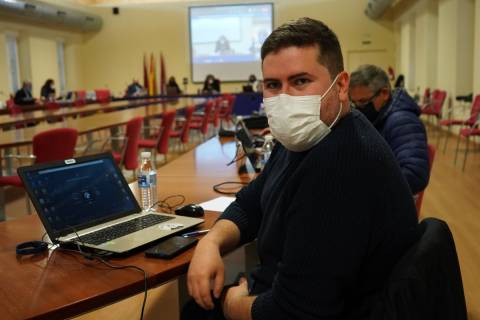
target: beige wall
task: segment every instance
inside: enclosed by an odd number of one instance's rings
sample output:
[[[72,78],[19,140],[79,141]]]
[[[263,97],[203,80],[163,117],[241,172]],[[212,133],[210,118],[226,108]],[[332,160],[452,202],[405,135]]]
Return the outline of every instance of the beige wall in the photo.
[[[122,91],[133,77],[142,79],[142,64],[143,54],[153,52],[158,56],[161,50],[164,54],[166,63],[167,75],[173,75],[179,80],[187,76],[190,80],[190,67],[188,29],[188,6],[185,4],[151,5],[120,7],[120,15],[113,16],[110,9],[97,8],[97,13],[101,14],[104,20],[103,30],[87,39],[82,47],[83,78],[90,88],[104,86],[111,88],[115,94]],[[288,20],[306,16],[322,20],[338,34],[346,60],[350,52],[361,53],[382,52],[386,65],[394,65],[394,53],[393,24],[385,21],[375,22],[367,18],[363,13],[366,1],[351,0],[331,1],[315,1],[311,0],[293,1],[282,0],[274,2],[275,22],[276,26]],[[222,91],[239,91],[242,83],[222,84]],[[195,92],[199,85],[189,84],[189,92]],[[361,43],[366,39],[372,43],[365,45]],[[348,70],[348,61],[344,61]],[[343,10],[346,6],[350,10]]]
[[[0,101],[4,101],[8,99],[8,95],[10,91],[10,87],[8,75],[7,55],[6,44],[6,39],[5,35],[0,33]]]
[[[45,58],[45,53],[40,53],[37,49],[43,48],[52,54],[52,40],[59,38],[65,39],[65,56],[67,89],[92,89],[102,87],[110,88],[114,94],[121,94],[129,82],[134,78],[143,79],[143,54],[153,52],[158,59],[160,52],[164,54],[168,76],[173,74],[179,82],[184,77],[190,78],[190,68],[188,26],[188,4],[149,4],[149,5],[120,7],[120,15],[112,15],[111,8],[89,7],[87,9],[101,15],[105,21],[101,31],[94,34],[82,35],[23,25],[17,22],[9,27],[15,31],[19,31],[19,49],[22,79],[32,79],[36,82],[49,77],[58,78],[58,75],[52,75],[50,71],[54,71],[54,65],[48,62],[49,66],[41,67],[38,62]],[[306,16],[322,20],[336,32],[342,45],[346,69],[350,71],[360,61],[380,64],[384,67],[395,64],[395,43],[393,35],[393,24],[387,20],[373,21],[366,17],[363,12],[367,0],[343,0],[331,1],[301,0],[295,1],[279,0],[274,2],[274,21],[276,27],[288,20]],[[240,91],[242,83],[232,83],[222,85],[222,91]],[[201,86],[189,84],[189,92],[195,92]],[[68,4],[72,1],[48,0],[54,3]],[[8,71],[0,63],[0,73],[4,74]],[[35,95],[39,89],[35,83]],[[0,34],[2,31],[2,22],[0,22]]]
[[[59,71],[57,59],[57,45],[55,40],[32,37],[31,36],[30,41],[31,77],[33,92],[34,96],[40,96],[40,91],[46,79],[50,78],[54,80],[57,87],[59,87]]]
[[[23,23],[20,21],[6,20],[2,19],[0,22],[0,91],[4,91],[8,97],[10,90],[10,83],[5,44],[5,35],[8,31],[17,35],[20,74],[19,72],[20,81],[27,80],[33,81],[34,96],[38,96],[40,91],[41,86],[47,78],[54,78],[59,88],[58,80],[59,76],[57,63],[56,40],[61,39],[66,42],[65,59],[67,82],[67,87],[76,88],[83,86],[83,80],[81,76],[81,61],[79,55],[79,46],[83,41],[84,35],[64,30],[53,29],[42,26],[37,26]],[[50,2],[54,2],[65,5],[70,1],[51,0]],[[4,99],[0,93],[0,100]]]
[[[452,97],[458,94],[466,94],[472,92],[473,88],[474,66],[474,58],[479,56],[478,50],[474,56],[474,22],[479,20],[479,8],[475,14],[475,0],[421,0],[410,3],[415,3],[397,14],[395,20],[396,32],[400,37],[399,60],[402,72],[408,67],[414,67],[414,72],[409,73],[414,86],[422,90],[426,87],[445,89]],[[411,32],[412,28],[414,39],[413,43],[404,33]],[[416,22],[412,25],[412,19]]]

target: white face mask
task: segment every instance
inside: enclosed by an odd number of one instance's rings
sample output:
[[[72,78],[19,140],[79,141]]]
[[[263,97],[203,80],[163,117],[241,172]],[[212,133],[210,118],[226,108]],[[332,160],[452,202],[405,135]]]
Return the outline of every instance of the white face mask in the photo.
[[[299,96],[292,96],[285,94],[281,94],[277,96],[263,99],[270,129],[274,137],[284,146],[289,150],[296,152],[304,151],[311,148],[319,142],[326,136],[337,121],[342,110],[342,104],[340,104],[340,109],[335,119],[329,127],[320,119],[321,105],[321,101],[328,93],[336,82],[338,75],[323,95]]]

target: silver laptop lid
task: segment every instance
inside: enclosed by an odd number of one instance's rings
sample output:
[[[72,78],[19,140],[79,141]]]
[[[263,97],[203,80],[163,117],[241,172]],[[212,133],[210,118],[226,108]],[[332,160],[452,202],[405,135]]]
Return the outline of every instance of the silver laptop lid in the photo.
[[[125,179],[109,152],[98,155],[83,157],[50,163],[19,168],[18,172],[50,238],[55,242],[58,238],[67,234],[113,220],[135,213],[142,212]]]

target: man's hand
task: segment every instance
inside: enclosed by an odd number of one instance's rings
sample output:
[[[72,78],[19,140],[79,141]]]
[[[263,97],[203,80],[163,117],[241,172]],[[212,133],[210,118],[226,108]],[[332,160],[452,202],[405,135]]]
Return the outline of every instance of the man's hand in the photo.
[[[245,278],[241,278],[238,286],[232,287],[227,291],[222,302],[222,307],[224,315],[227,319],[236,320],[251,320],[251,307],[255,298],[254,296],[249,296],[248,289],[247,281]]]
[[[187,284],[189,293],[194,299],[198,305],[205,309],[210,310],[214,308],[214,304],[211,295],[212,285],[213,287],[213,293],[216,298],[219,298],[224,284],[224,264],[220,254],[220,248],[215,242],[211,241],[206,237],[199,242],[197,246],[190,264],[188,274],[188,280]]]

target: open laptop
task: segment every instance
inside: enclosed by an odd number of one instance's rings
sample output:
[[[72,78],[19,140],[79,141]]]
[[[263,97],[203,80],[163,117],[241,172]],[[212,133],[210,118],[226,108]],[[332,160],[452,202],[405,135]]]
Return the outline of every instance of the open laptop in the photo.
[[[77,243],[86,247],[117,253],[125,253],[148,243],[180,232],[202,223],[204,219],[186,217],[148,211],[142,211],[120,170],[109,152],[96,155],[18,168],[18,172],[45,228],[53,243],[62,244],[67,244]]]

